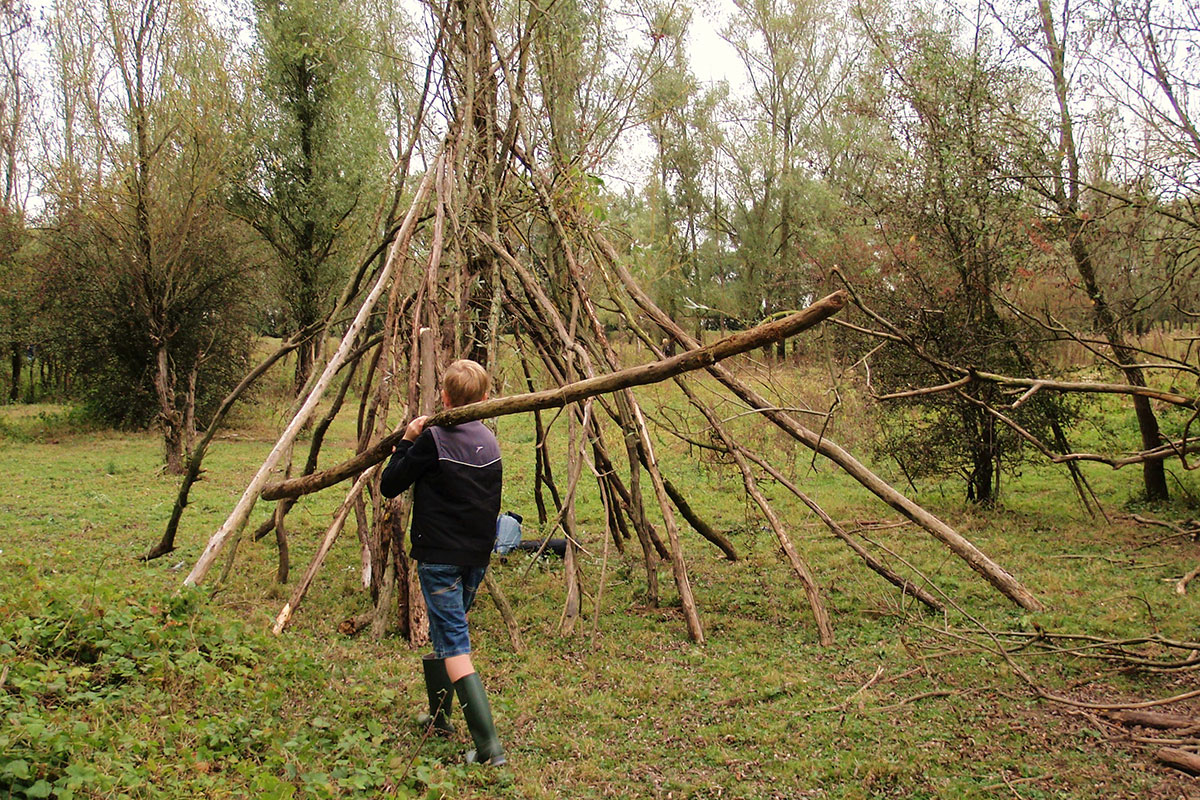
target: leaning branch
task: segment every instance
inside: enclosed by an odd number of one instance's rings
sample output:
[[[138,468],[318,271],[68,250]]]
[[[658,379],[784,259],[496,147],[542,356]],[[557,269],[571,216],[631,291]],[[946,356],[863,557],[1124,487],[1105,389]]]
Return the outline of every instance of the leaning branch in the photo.
[[[674,357],[582,380],[556,388],[503,398],[494,399],[442,411],[430,418],[426,424],[443,426],[564,406],[598,395],[636,386],[660,382],[674,376],[710,366],[723,360],[797,334],[814,326],[843,308],[846,301],[845,293],[838,291],[785,318],[734,334],[707,346],[690,350]],[[402,436],[401,430],[382,439],[369,449],[335,467],[307,476],[265,485],[261,497],[267,501],[309,494],[351,477],[385,459]]]
[[[228,393],[215,412],[203,435],[192,451],[169,521],[160,541],[143,556],[142,560],[149,561],[170,553],[175,549],[175,540],[181,518],[189,502],[190,489],[200,478],[202,464],[208,447],[232,406],[253,384],[260,377],[282,358],[300,346],[320,328],[318,324],[304,330],[282,343],[279,348],[243,377],[239,384]]]
[[[1040,612],[1043,608],[1041,602],[1018,581],[955,530],[877,476],[847,452],[823,435],[808,429],[788,414],[767,410],[775,406],[719,364],[710,364],[705,368],[720,382],[749,405],[760,410],[766,418],[798,441],[836,464],[874,494],[923,528],[949,548],[1009,599],[1026,609]],[[616,251],[607,241],[597,236],[596,241],[606,260],[638,306],[666,333],[680,343],[691,345],[693,338],[654,303],[623,266]]]
[[[878,400],[887,400],[907,398],[928,394],[952,391],[973,382],[984,382],[1016,387],[1025,387],[1029,390],[1013,404],[1014,408],[1022,404],[1033,394],[1044,389],[1064,393],[1121,394],[1144,397],[1164,403],[1194,410],[1200,409],[1200,397],[1189,396],[1176,393],[1157,390],[1153,388],[1128,384],[1088,382],[1073,382],[1031,378],[1023,378],[973,370],[968,370],[969,374],[958,380],[941,385],[878,396]]]

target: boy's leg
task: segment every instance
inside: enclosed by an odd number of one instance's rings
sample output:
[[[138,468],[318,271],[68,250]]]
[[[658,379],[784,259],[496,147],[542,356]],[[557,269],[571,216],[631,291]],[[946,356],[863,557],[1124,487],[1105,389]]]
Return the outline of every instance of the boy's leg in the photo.
[[[445,668],[451,683],[455,683],[460,679],[465,676],[475,672],[470,653],[450,657],[445,660]]]
[[[448,673],[445,659],[437,658],[436,654],[429,654],[422,657],[422,662],[430,713],[418,715],[417,720],[421,726],[432,726],[435,733],[444,736],[453,736],[456,732],[450,718],[454,697],[453,680]]]
[[[456,691],[475,746],[467,755],[467,762],[497,766],[506,763],[506,756],[495,729],[488,700],[481,680],[473,666],[470,652],[447,659],[447,670],[455,684]],[[472,605],[477,591],[485,576],[486,568],[474,568],[464,571],[463,582],[464,614]]]
[[[449,719],[454,697],[453,679],[447,670],[445,656],[449,649],[448,645],[449,639],[446,630],[447,614],[445,607],[457,602],[454,598],[459,593],[460,579],[455,570],[441,565],[418,564],[418,574],[420,586],[428,609],[428,631],[433,653],[422,657],[422,664],[430,712],[418,714],[417,721],[423,726],[432,726],[435,733],[444,736],[453,736],[456,732]],[[449,618],[454,616],[451,611]]]
[[[497,765],[506,763],[506,757],[495,730],[490,708],[482,683],[473,666],[466,616],[485,573],[485,568],[464,568],[432,564],[419,564],[418,570],[430,620],[431,639],[436,632],[438,638],[433,641],[435,654],[445,659],[446,672],[453,684],[476,749],[467,754],[467,761]]]
[[[462,568],[461,579],[461,598],[464,626],[466,617],[472,606],[477,595],[478,589],[486,574],[486,568]],[[467,644],[467,652],[451,656],[446,659],[446,668],[452,682],[456,682],[463,677],[475,672],[471,658],[468,637]]]
[[[488,700],[481,680],[476,672],[472,671],[455,682],[455,688],[475,749],[467,753],[466,759],[468,763],[477,763],[497,766],[507,763],[506,755],[495,729]]]

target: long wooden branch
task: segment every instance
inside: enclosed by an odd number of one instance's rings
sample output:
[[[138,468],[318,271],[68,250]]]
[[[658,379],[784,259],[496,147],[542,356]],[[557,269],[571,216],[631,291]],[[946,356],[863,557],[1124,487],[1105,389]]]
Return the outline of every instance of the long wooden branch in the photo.
[[[956,381],[936,386],[927,387],[877,396],[879,400],[903,399],[924,395],[951,391],[976,381],[1018,387],[1025,387],[1029,389],[1013,404],[1014,409],[1025,402],[1034,394],[1044,389],[1063,393],[1110,394],[1122,394],[1144,397],[1161,402],[1194,410],[1200,408],[1200,397],[1193,397],[1137,385],[1090,382],[1073,382],[1031,378],[1023,378],[973,370],[968,370],[968,374]]]
[[[699,347],[670,358],[586,379],[552,389],[485,401],[442,411],[430,418],[426,425],[452,425],[477,420],[565,406],[598,395],[636,386],[660,382],[676,375],[704,368],[723,360],[797,334],[814,326],[844,308],[846,293],[838,291],[787,317],[733,334],[705,347]],[[388,457],[404,433],[397,431],[380,440],[372,447],[336,466],[312,475],[269,484],[262,490],[262,498],[268,500],[296,497],[318,491],[351,477]]]
[[[364,474],[355,483],[334,516],[306,572],[294,590],[289,600],[280,611],[272,628],[272,633],[280,634],[302,601],[325,558],[344,527],[347,518],[353,507],[355,498],[360,495],[364,486],[370,478],[370,474]]]
[[[300,346],[316,329],[309,329],[286,341],[274,352],[243,377],[239,384],[227,394],[214,414],[201,439],[195,446],[189,459],[170,519],[160,541],[142,557],[146,562],[171,552],[175,549],[175,539],[180,520],[189,502],[190,488],[200,478],[202,464],[208,447],[231,407],[253,383],[282,358]]]
[[[720,439],[742,474],[744,488],[759,508],[775,535],[781,550],[801,583],[813,613],[821,646],[831,646],[834,641],[832,624],[813,571],[792,542],[781,519],[761,489],[749,465],[748,453],[733,437],[722,423],[710,406],[702,402],[683,377],[675,379],[677,384],[694,407],[708,420],[710,428]]]
[[[901,590],[905,594],[911,596],[923,603],[932,611],[942,613],[945,609],[942,603],[928,591],[896,573],[857,542],[811,498],[767,460],[756,453],[747,452],[746,456],[761,467],[778,482],[804,503],[813,513],[817,515],[830,531],[847,546],[874,571]]]

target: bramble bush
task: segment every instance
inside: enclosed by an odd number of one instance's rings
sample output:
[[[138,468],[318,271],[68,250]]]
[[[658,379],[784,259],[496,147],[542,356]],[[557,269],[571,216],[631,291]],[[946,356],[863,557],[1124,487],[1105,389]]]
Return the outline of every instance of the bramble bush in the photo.
[[[140,596],[87,596],[62,584],[43,583],[34,577],[0,605],[0,661],[7,666],[0,693],[0,797],[67,798],[100,796],[163,797],[185,796],[328,797],[371,795],[388,786],[400,797],[436,792],[421,779],[434,780],[423,759],[415,759],[412,774],[394,785],[393,774],[408,761],[397,757],[396,736],[376,719],[380,704],[391,704],[395,693],[364,692],[360,700],[331,681],[328,666],[302,652],[282,650],[272,639],[237,622],[217,617],[198,590],[163,598]],[[331,703],[331,692],[344,697]],[[326,709],[313,717],[311,708]]]

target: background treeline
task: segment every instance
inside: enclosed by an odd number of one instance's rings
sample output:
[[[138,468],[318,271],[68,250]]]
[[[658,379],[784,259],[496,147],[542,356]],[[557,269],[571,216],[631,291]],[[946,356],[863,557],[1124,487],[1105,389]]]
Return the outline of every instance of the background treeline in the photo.
[[[956,367],[1017,377],[1103,381],[1195,392],[1200,178],[1200,13],[1193,4],[1134,0],[983,2],[733,0],[712,10],[670,0],[501,2],[492,9],[496,25],[543,16],[524,91],[543,124],[533,135],[559,177],[619,238],[628,261],[664,308],[696,332],[737,328],[804,305],[839,282],[853,286],[862,309],[820,356],[856,373],[878,395],[947,383]],[[0,130],[0,343],[6,356],[0,386],[10,403],[70,397],[103,423],[161,429],[168,468],[180,471],[197,430],[251,365],[255,342],[311,334],[349,305],[394,225],[406,191],[452,113],[438,89],[436,2],[408,7],[374,0],[256,0],[248,5],[177,0],[82,0],[34,6],[29,0],[2,0]],[[1039,443],[1065,454],[1082,401],[1038,396],[999,419],[994,409],[1011,401],[999,383],[974,382],[956,392],[900,397],[882,414],[878,447],[911,477],[957,475],[969,500],[992,503],[1004,474]],[[1158,408],[1141,396],[1119,449],[1149,453],[1174,436],[1187,452],[1189,410]],[[734,56],[727,81],[702,82],[692,61],[714,57],[686,46],[698,14],[711,15]],[[293,360],[297,392],[321,357],[321,337],[308,337]],[[1162,457],[1143,463],[1146,496],[1161,499],[1170,494]]]

